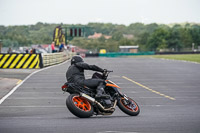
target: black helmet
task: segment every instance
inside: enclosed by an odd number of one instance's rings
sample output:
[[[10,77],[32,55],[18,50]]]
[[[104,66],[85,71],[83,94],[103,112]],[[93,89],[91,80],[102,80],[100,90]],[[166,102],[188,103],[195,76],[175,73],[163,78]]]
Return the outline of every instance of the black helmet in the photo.
[[[74,56],[73,56],[71,60],[71,65],[79,62],[84,62],[82,57],[78,55]]]

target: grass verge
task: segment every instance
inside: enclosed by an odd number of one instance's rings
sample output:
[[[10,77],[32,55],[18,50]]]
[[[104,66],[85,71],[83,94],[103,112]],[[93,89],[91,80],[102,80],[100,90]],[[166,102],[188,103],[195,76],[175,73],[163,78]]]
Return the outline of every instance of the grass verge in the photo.
[[[200,54],[181,54],[177,55],[153,55],[148,57],[160,58],[167,59],[182,60],[187,61],[196,62],[200,63]]]

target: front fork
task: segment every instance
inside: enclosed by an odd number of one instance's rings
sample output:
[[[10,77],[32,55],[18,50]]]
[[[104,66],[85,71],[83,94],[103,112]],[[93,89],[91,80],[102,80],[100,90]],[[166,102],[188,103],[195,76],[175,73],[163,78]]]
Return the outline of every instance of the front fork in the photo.
[[[123,98],[126,100],[123,100],[123,103],[127,106],[133,110],[137,107],[133,101],[128,99],[128,97],[124,94],[123,93]]]
[[[128,97],[124,94],[123,93],[123,98],[127,101],[129,101]]]
[[[130,102],[128,98],[124,93],[122,97],[126,100],[123,100],[124,104],[126,105],[130,104]]]

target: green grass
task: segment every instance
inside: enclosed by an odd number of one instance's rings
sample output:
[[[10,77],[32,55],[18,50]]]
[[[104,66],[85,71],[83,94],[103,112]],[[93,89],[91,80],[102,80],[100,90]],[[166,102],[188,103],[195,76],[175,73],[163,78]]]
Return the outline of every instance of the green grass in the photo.
[[[182,60],[187,61],[196,62],[200,63],[200,54],[181,54],[179,55],[156,55],[150,56],[148,57],[161,58],[167,59]]]

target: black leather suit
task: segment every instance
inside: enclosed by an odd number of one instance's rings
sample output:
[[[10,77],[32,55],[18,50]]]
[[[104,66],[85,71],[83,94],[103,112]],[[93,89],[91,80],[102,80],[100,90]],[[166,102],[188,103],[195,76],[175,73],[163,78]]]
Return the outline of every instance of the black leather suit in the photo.
[[[77,62],[79,63],[72,64],[68,69],[66,73],[66,77],[68,82],[71,83],[75,83],[82,86],[86,86],[92,89],[97,89],[95,88],[99,89],[103,87],[104,89],[105,85],[105,81],[102,79],[85,79],[84,70],[91,70],[101,72],[105,71],[103,69],[95,65],[90,65],[86,63],[82,62]]]

